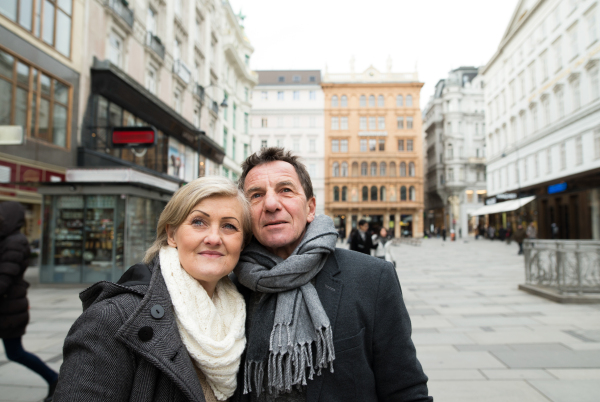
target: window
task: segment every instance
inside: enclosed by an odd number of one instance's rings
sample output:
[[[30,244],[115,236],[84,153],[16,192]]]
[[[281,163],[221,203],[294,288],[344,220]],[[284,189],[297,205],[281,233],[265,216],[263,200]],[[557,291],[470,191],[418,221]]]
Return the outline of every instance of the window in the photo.
[[[403,96],[401,95],[397,95],[396,100],[396,106],[398,107],[402,107],[403,105]]]
[[[146,77],[145,88],[153,94],[156,94],[157,85],[156,84],[156,77],[157,73],[155,69],[154,68],[150,66],[146,71]]]
[[[337,117],[331,117],[331,130],[339,130],[339,118]]]
[[[448,182],[450,182],[454,181],[454,170],[453,168],[449,168],[447,178],[448,176]]]
[[[300,139],[298,138],[294,138],[292,144],[292,148],[293,152],[300,152],[301,150],[300,143]]]
[[[174,93],[174,108],[180,115],[182,112],[182,95],[180,90],[178,89],[176,89]]]
[[[232,139],[232,145],[231,156],[234,161],[236,160],[236,143],[237,141],[235,136],[233,136]]]
[[[311,128],[315,128],[316,126],[316,117],[314,116],[310,116],[309,119],[309,127]]]
[[[413,100],[412,95],[407,95],[406,98],[406,106],[408,107],[412,107],[413,105]]]
[[[344,153],[347,153],[348,151],[348,140],[344,140],[346,139],[342,140],[341,139],[340,146],[340,151]]]
[[[379,151],[385,151],[385,139],[380,139],[379,142]]]
[[[311,178],[312,178],[316,176],[316,164],[312,163],[308,164],[308,173]]]
[[[331,107],[338,107],[338,97],[334,95],[331,99]]]
[[[338,162],[334,162],[333,164],[332,171],[332,176],[335,177],[339,177],[339,164]]]
[[[300,91],[293,91],[293,100],[298,101],[296,100],[300,100]]]
[[[110,62],[120,68],[123,68],[123,42],[122,38],[112,31],[109,36],[108,59]]]
[[[595,67],[588,70],[589,79],[590,87],[591,99],[592,101],[597,99],[600,97],[599,74],[599,67]]]
[[[361,165],[361,176],[367,176],[368,172],[368,166],[367,162],[362,162]]]
[[[386,201],[386,189],[383,185],[380,189],[380,201]]]
[[[413,127],[413,117],[407,117],[406,120],[407,125],[407,129],[412,129]]]
[[[376,125],[376,117],[369,117],[369,129],[371,130],[375,130],[377,128]]]
[[[366,130],[367,128],[367,118],[365,117],[360,117],[359,120],[359,126],[361,130]]]
[[[567,169],[566,168],[566,146],[565,142],[564,142],[560,144],[560,164],[561,170]]]
[[[550,101],[548,96],[545,96],[542,100],[542,105],[544,117],[544,123],[546,126],[550,124],[551,120],[550,109]]]
[[[542,79],[543,81],[547,80],[549,75],[548,62],[547,51],[544,51],[540,56],[541,69],[542,75]]]
[[[265,128],[268,127],[268,119],[266,118],[262,118],[261,121],[261,127]]]
[[[405,162],[401,162],[400,165],[400,176],[402,177],[406,177],[406,164]]]
[[[571,85],[572,99],[573,109],[575,110],[580,109],[581,105],[580,81],[579,78],[576,78],[571,81]]]
[[[552,172],[552,159],[551,148],[548,148],[546,151],[546,173],[549,174]]]
[[[395,162],[391,162],[390,165],[389,169],[389,173],[391,177],[395,177],[397,173],[396,170],[396,166]]]
[[[371,186],[371,201],[377,201],[378,195],[378,190],[376,186]]]
[[[309,82],[316,82],[316,77],[314,76],[310,76],[309,78]]]
[[[152,36],[156,36],[158,31],[157,28],[157,14],[155,10],[148,6],[147,12],[146,23],[146,31]],[[196,22],[197,36],[200,37],[200,32],[199,28],[200,22],[197,18]],[[196,42],[199,42],[198,37]]]
[[[223,128],[223,142],[222,144],[226,154],[227,154],[227,147],[228,133],[227,128]]]
[[[523,71],[518,75],[519,86],[520,94],[520,98],[522,99],[524,98],[526,93],[525,82],[525,75]]]
[[[552,46],[554,55],[555,70],[557,71],[561,69],[562,67],[562,62],[561,41],[561,37],[558,37]]]
[[[383,95],[379,95],[378,98],[378,107],[383,107],[385,106],[385,102],[384,97]]]
[[[342,189],[342,196],[341,200],[342,202],[346,202],[347,200],[347,190],[348,190],[346,186],[343,186]]]
[[[381,162],[380,165],[380,176],[387,176],[387,166],[385,162]]]
[[[284,91],[278,91],[277,94],[277,100],[279,101],[283,101],[284,99]]]
[[[336,153],[339,152],[339,140],[332,140],[332,153]]]
[[[368,188],[367,186],[363,186],[362,191],[362,201],[368,201]]]
[[[315,153],[316,151],[316,139],[309,139],[309,152],[311,153]]]
[[[535,87],[536,88],[537,83],[536,82],[536,76],[535,71],[536,67],[535,65],[535,61],[528,66],[530,81],[530,87],[532,91]]]
[[[538,120],[537,105],[535,104],[533,104],[530,108],[532,119],[532,131],[536,131],[538,128]]]
[[[249,115],[248,113],[244,113],[244,133],[247,134],[249,133]]]
[[[234,102],[233,106],[232,117],[232,125],[233,129],[236,129],[236,122],[237,110],[237,106]]]
[[[285,77],[283,76],[279,76],[278,78],[278,82],[283,83],[281,82],[285,82]]]
[[[398,151],[404,151],[404,140],[400,139],[402,140],[398,140]]]
[[[397,116],[397,129],[404,129],[404,117]]]
[[[401,201],[406,201],[407,199],[407,190],[405,186],[401,186],[400,193],[400,197]]]
[[[341,129],[344,130],[348,130],[348,117],[341,117]]]
[[[374,95],[370,95],[369,98],[369,107],[375,107],[375,97]]]
[[[409,176],[411,177],[415,177],[416,175],[416,171],[414,162],[410,162],[409,165]]]
[[[342,95],[341,100],[341,107],[346,107],[348,106],[348,102],[347,97],[346,95]]]
[[[369,139],[369,151],[376,151],[376,143],[377,143],[376,139]]]
[[[416,190],[414,186],[411,186],[409,190],[409,199],[412,201],[416,201]]]
[[[600,128],[596,128],[594,131],[594,159],[600,159]]]
[[[568,35],[569,35],[570,49],[570,57],[571,59],[575,58],[578,54],[579,51],[578,46],[578,26],[576,22],[569,30]]]
[[[293,82],[297,83],[301,81],[301,77],[297,75],[294,75],[293,78]]]
[[[564,117],[565,113],[564,94],[562,87],[559,87],[556,91],[555,96],[556,94],[557,101],[557,105],[559,118],[560,118]]]
[[[366,152],[367,150],[367,140],[365,139],[360,139],[360,152]]]
[[[361,95],[359,99],[360,108],[361,107],[366,107],[366,97],[365,95]]]
[[[338,202],[340,199],[339,187],[338,186],[334,186],[333,191],[333,196],[334,202]]]
[[[278,116],[277,119],[277,127],[281,127],[279,128],[285,127],[284,121],[284,117],[282,116]]]
[[[266,91],[261,91],[261,100],[268,100],[268,92]]]
[[[316,100],[316,91],[312,90],[310,91],[309,92],[309,100]]]
[[[579,136],[575,138],[575,150],[576,152],[575,157],[576,165],[581,165],[583,162],[583,153],[582,138],[583,137]]]
[[[378,129],[385,129],[385,117],[378,117]]]
[[[407,140],[407,151],[413,151],[413,140]]]
[[[348,166],[347,162],[342,162],[341,167],[341,176],[343,177],[347,177],[348,175]]]
[[[590,45],[597,41],[598,37],[598,28],[596,22],[596,11],[597,13],[596,7],[594,7],[588,11],[585,17],[587,25],[588,40],[588,44]]]

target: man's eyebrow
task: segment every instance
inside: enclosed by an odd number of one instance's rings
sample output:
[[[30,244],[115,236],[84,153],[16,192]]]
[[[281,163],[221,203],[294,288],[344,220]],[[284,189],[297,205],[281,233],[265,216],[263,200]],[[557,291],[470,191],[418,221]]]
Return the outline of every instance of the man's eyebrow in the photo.
[[[293,181],[284,181],[277,183],[276,187],[289,186],[294,187],[295,189],[295,185]]]
[[[262,189],[263,188],[259,186],[256,186],[252,187],[245,191],[245,193],[250,193],[256,191],[258,191]]]

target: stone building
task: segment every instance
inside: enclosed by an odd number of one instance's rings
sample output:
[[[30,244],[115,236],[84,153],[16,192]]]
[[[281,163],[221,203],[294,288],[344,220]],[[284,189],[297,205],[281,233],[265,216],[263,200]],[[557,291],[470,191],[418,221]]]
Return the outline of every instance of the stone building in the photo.
[[[372,66],[360,73],[331,74],[325,73],[322,84],[325,98],[325,213],[333,218],[338,227],[344,227],[348,235],[360,219],[367,219],[373,228],[384,227],[392,230],[396,236],[402,235],[418,237],[423,236],[423,161],[421,127],[421,114],[419,108],[420,91],[423,84],[419,82],[416,73],[392,73],[390,64],[386,72],[381,72]]]

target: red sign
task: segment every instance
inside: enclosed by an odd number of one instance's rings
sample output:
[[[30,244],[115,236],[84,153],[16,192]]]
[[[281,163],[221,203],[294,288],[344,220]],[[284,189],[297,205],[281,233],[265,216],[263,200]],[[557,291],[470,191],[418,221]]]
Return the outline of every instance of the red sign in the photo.
[[[151,147],[155,146],[156,136],[155,130],[151,127],[117,127],[113,129],[112,136],[112,143],[113,147]]]
[[[56,171],[43,169],[22,164],[10,162],[5,160],[0,160],[0,167],[10,170],[9,179],[8,183],[0,182],[0,187],[16,189],[23,191],[37,192],[37,187],[28,186],[27,183],[54,182],[65,182],[65,173]]]

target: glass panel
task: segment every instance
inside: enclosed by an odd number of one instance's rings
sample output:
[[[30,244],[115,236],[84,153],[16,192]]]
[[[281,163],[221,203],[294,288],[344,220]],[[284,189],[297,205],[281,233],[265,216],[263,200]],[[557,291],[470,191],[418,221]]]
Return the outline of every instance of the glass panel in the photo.
[[[38,137],[48,140],[50,132],[49,131],[49,122],[50,102],[47,100],[42,98],[40,101],[39,117],[38,126]]]
[[[128,111],[124,109],[123,114],[123,126],[136,126],[136,121],[135,116]],[[140,126],[144,124],[139,124]]]
[[[34,68],[32,68],[33,72],[33,77],[32,86],[34,91],[37,91],[38,89],[38,74],[39,76],[38,70],[37,70]]]
[[[104,127],[108,126],[107,111],[108,105],[108,101],[104,98],[100,96],[96,96],[96,125],[98,127]]]
[[[58,4],[59,8],[60,8],[66,12],[66,14],[71,15],[72,11],[72,0],[58,0]]]
[[[65,106],[68,102],[68,93],[69,87],[55,80],[54,83],[54,98],[55,102],[59,102],[65,104]]]
[[[62,147],[66,147],[67,135],[67,108],[57,104],[54,105],[53,122],[53,131],[52,129],[53,142],[54,144]]]
[[[17,9],[17,0],[3,0],[1,1],[0,2],[0,14],[4,15],[8,18],[14,21],[16,21]]]
[[[23,128],[23,132],[26,133],[27,113],[27,100],[28,92],[21,88],[17,88],[16,97],[15,125],[21,125]]]
[[[60,10],[57,10],[57,19],[56,42],[56,49],[65,56],[70,57],[71,39],[71,18]]]
[[[42,38],[47,44],[54,45],[53,39],[54,29],[54,5],[50,1],[46,0],[44,5],[43,28]]]
[[[130,266],[135,264],[143,259],[146,248],[146,241],[145,237],[146,233],[146,202],[151,202],[149,200],[138,197],[129,197],[128,201],[127,212],[128,241],[126,242],[128,246],[128,250],[126,250],[126,266]]]
[[[113,127],[117,127],[122,126],[122,108],[115,104],[110,103],[109,108],[109,126]]]
[[[21,62],[17,62],[17,82],[22,85],[28,87],[29,85],[29,67]]]
[[[32,15],[33,7],[33,0],[20,0],[19,20],[19,24],[28,30],[31,30]]]
[[[86,199],[85,226],[85,240],[83,256],[83,282],[95,282],[103,280],[111,280],[113,268],[114,240],[114,219],[117,195],[88,195]]]
[[[41,74],[41,90],[43,95],[51,96],[51,78],[43,74]]]
[[[37,0],[36,3],[34,19],[34,33],[36,37],[39,37],[40,33],[40,22],[41,6],[42,0]]]
[[[35,132],[36,118],[37,118],[36,113],[36,104],[37,98],[35,92],[33,98],[32,96],[31,111],[31,117],[30,134],[32,137],[35,136]]]
[[[0,125],[11,125],[11,109],[10,105],[12,104],[12,84],[4,79],[0,79],[0,105],[5,105],[9,106],[0,108]]]
[[[0,50],[0,74],[1,74],[8,78],[12,79],[13,77],[13,71],[14,57],[11,55]],[[0,4],[2,3],[1,1]]]

